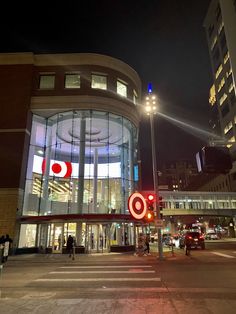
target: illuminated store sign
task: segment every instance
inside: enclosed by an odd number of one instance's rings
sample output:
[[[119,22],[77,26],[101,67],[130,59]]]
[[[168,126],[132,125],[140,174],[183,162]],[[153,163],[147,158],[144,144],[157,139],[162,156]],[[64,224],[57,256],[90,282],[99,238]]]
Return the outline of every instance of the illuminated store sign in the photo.
[[[65,178],[69,177],[74,178],[78,178],[79,171],[79,167],[78,163],[74,163],[54,160],[50,160],[49,176],[52,176]],[[98,164],[97,175],[98,178],[121,178],[121,165],[119,161],[115,163],[110,163]],[[33,166],[33,172],[40,174],[45,174],[46,170],[46,166],[45,159],[42,157],[34,155]],[[94,164],[85,164],[84,178],[94,178]]]

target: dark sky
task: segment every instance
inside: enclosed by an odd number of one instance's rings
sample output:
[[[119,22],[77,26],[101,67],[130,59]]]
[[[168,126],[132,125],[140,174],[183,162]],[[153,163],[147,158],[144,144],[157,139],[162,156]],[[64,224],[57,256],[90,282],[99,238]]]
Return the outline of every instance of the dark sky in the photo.
[[[159,109],[161,113],[189,124],[192,128],[183,125],[179,128],[159,115],[156,120],[158,168],[164,161],[190,158],[194,160],[196,152],[205,145],[206,137],[197,131],[198,128],[208,131],[208,95],[212,80],[207,44],[203,23],[210,0],[127,0],[123,1],[115,0],[100,1],[79,0],[71,1],[10,2],[1,6],[1,12],[5,15],[7,22],[0,21],[0,52],[27,51],[38,53],[88,52],[106,54],[122,60],[127,63],[137,71],[143,83],[143,89],[145,93],[148,82],[152,82],[154,91],[159,97]],[[142,147],[146,152],[146,156],[150,155],[150,145],[148,128],[149,124],[147,118],[144,118],[141,124],[141,135]]]

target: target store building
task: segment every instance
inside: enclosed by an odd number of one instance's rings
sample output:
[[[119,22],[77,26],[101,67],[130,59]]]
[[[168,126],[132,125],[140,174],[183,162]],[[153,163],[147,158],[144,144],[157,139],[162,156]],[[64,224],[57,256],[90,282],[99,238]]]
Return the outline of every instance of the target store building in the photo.
[[[132,248],[136,241],[136,236],[139,227],[130,214],[127,205],[128,198],[132,192],[138,189],[139,170],[138,165],[138,130],[140,115],[137,104],[140,103],[141,89],[140,78],[132,68],[123,62],[108,56],[93,54],[44,54],[38,55],[31,53],[0,53],[0,98],[1,106],[0,143],[1,147],[0,214],[0,235],[8,233],[13,238],[15,251],[30,252],[64,253],[68,236],[72,235],[76,240],[76,252],[107,252]]]

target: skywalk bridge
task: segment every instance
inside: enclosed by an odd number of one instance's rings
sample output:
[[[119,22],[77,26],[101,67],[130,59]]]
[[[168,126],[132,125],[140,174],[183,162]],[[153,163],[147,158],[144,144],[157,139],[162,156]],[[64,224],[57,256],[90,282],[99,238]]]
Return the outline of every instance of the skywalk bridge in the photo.
[[[161,195],[163,199],[164,207],[162,211],[163,216],[183,216],[188,215],[197,216],[213,216],[232,217],[236,217],[236,192],[206,192],[198,191],[200,192],[192,191],[160,191],[158,195]]]

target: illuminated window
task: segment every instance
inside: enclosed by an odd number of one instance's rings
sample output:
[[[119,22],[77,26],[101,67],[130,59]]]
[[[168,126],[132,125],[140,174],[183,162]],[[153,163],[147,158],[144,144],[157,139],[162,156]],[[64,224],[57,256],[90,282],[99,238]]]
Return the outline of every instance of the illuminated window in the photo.
[[[223,104],[227,97],[228,96],[224,93],[222,97],[221,97],[219,101],[221,107],[222,103]]]
[[[218,29],[218,34],[220,34],[224,26],[224,24],[222,20]]]
[[[106,90],[107,88],[107,77],[103,75],[93,74],[92,75],[92,83],[91,87],[95,89],[101,89]]]
[[[214,48],[217,41],[217,36],[215,36],[211,45],[211,50],[213,50],[213,48]]]
[[[133,91],[133,102],[136,106],[137,102],[137,100],[138,96],[136,91],[134,89]]]
[[[223,69],[222,65],[220,65],[217,70],[215,76],[216,78],[216,80]]]
[[[65,77],[65,88],[70,88],[68,89],[75,88],[80,88],[80,75],[75,73],[76,74],[66,74]]]
[[[55,75],[53,74],[42,74],[44,75],[40,75],[39,85],[39,89],[54,89],[55,85]]]
[[[226,72],[226,76],[227,78],[231,75],[232,71],[232,68],[230,68],[230,70]]]
[[[229,57],[229,52],[227,52],[224,57],[224,64],[228,61]]]
[[[209,97],[209,103],[213,106],[215,104],[216,100],[216,96],[215,85],[213,85],[210,90]]]
[[[220,92],[220,91],[224,85],[225,84],[225,80],[223,77],[218,87],[218,92]]]
[[[232,121],[230,121],[226,126],[224,129],[224,134],[226,134],[231,130],[233,126]]]
[[[234,136],[230,138],[229,137],[227,147],[230,148],[231,147],[234,142],[235,144],[235,137]]]
[[[127,97],[127,84],[125,82],[118,80],[117,83],[117,94],[121,95],[122,96]]]
[[[35,247],[36,235],[37,225],[35,224],[22,224],[20,230],[19,244],[18,246],[19,248],[28,247]]]
[[[229,87],[229,92],[231,92],[233,90],[234,86],[233,82],[232,82]]]

